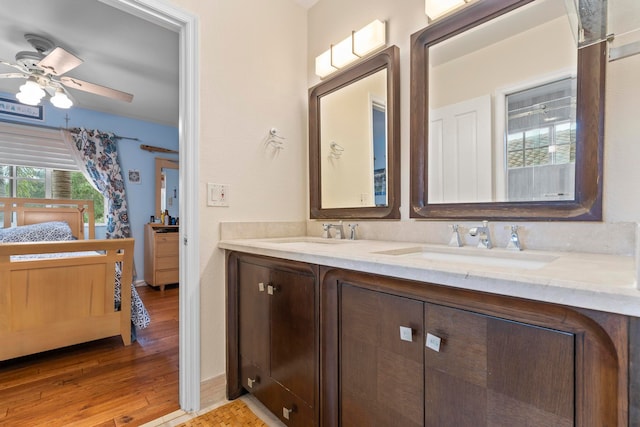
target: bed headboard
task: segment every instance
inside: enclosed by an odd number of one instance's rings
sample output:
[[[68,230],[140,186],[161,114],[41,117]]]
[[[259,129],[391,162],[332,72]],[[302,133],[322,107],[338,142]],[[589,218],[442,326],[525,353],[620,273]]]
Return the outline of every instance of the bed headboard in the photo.
[[[5,229],[15,225],[27,225],[51,221],[63,221],[68,223],[74,236],[81,240],[86,238],[84,230],[84,213],[87,213],[88,219],[88,239],[95,239],[95,229],[94,204],[92,200],[50,199],[15,198],[4,198],[0,197],[0,221]]]

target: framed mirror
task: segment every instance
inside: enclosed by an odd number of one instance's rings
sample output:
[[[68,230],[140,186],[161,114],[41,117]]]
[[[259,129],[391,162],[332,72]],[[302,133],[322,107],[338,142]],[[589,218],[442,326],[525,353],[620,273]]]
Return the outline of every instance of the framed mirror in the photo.
[[[168,210],[170,217],[179,217],[179,195],[178,191],[179,185],[179,167],[178,160],[163,158],[155,158],[155,212],[156,218],[160,218],[161,212]]]
[[[310,215],[312,219],[328,218],[335,219],[398,219],[400,215],[399,93],[399,48],[392,46],[323,81],[309,90],[309,127]]]
[[[566,12],[565,4],[574,3],[554,0],[477,0],[458,12],[435,22],[411,36],[411,218],[487,220],[581,220],[598,221],[602,219],[602,177],[604,118],[605,42],[597,42],[578,49],[574,34],[580,33],[570,24],[576,19]]]

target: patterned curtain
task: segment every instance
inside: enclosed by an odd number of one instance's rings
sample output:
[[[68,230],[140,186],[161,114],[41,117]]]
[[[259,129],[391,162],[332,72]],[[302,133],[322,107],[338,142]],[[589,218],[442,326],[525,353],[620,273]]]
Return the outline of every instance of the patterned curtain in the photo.
[[[62,130],[65,139],[71,148],[77,163],[99,192],[108,199],[106,239],[131,237],[124,182],[118,157],[117,145],[113,134],[96,130],[90,131],[82,129]]]

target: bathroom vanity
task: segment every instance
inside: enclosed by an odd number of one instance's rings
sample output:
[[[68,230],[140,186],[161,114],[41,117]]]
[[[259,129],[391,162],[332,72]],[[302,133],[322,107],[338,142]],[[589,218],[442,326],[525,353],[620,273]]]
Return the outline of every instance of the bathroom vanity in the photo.
[[[228,358],[227,363],[228,397],[232,399],[250,391],[287,425],[351,426],[368,425],[438,426],[525,425],[576,426],[629,426],[637,422],[637,372],[638,322],[640,293],[634,286],[634,259],[625,256],[531,251],[511,252],[499,249],[456,248],[403,242],[351,241],[302,237],[298,238],[222,240],[219,246],[227,251],[228,307]]]

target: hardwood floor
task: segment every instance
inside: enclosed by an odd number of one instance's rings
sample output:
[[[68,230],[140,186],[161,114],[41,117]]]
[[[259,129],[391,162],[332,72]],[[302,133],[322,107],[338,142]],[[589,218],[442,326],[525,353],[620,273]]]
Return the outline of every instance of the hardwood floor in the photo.
[[[178,360],[178,287],[168,287],[163,293],[150,287],[138,287],[138,291],[150,314],[152,322],[148,328],[137,332],[137,341],[125,348],[119,336],[16,359],[0,362],[0,426],[137,426],[179,409]]]

